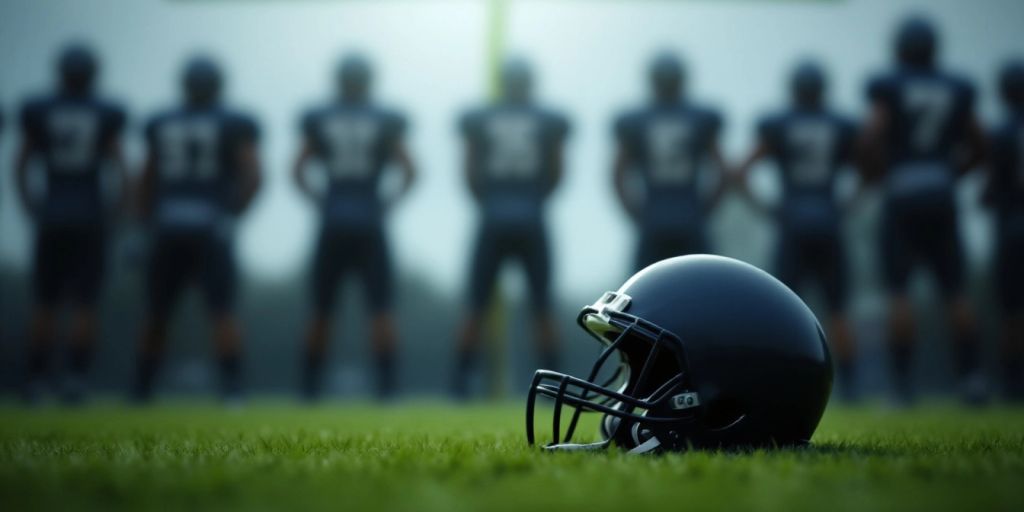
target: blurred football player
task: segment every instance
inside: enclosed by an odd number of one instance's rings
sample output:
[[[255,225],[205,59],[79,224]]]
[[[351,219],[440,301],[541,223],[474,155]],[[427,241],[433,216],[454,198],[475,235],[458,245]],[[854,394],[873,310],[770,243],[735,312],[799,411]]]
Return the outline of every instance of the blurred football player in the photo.
[[[946,305],[955,348],[956,369],[963,399],[968,402],[983,401],[986,385],[979,369],[979,347],[974,315],[964,289],[964,254],[959,234],[955,190],[957,179],[980,163],[984,157],[984,135],[974,113],[975,89],[965,79],[941,69],[938,62],[939,36],[929,20],[912,16],[901,23],[895,38],[895,68],[871,79],[867,91],[871,107],[864,129],[865,165],[861,166],[867,179],[881,181],[884,197],[880,244],[883,275],[889,294],[889,343],[897,402],[906,405],[915,400],[911,380],[911,364],[915,333],[912,306],[907,293],[907,284],[912,271],[921,265],[928,268],[936,278]]]
[[[146,402],[151,397],[173,310],[186,286],[194,280],[200,285],[210,314],[221,374],[221,395],[226,403],[237,402],[241,392],[240,364],[242,336],[234,311],[237,275],[233,246],[233,221],[245,211],[258,191],[261,182],[257,123],[248,115],[223,106],[221,99],[224,78],[218,64],[209,57],[197,56],[187,62],[181,77],[184,101],[181,106],[156,115],[145,126],[147,154],[139,185],[139,208],[152,233],[148,266],[146,314],[141,338],[137,378],[133,392],[135,401]]]
[[[480,222],[470,269],[468,297],[468,315],[462,326],[457,348],[453,393],[457,399],[469,396],[469,379],[478,358],[482,326],[500,268],[510,260],[518,261],[525,270],[530,290],[528,301],[534,316],[534,331],[543,368],[558,367],[558,349],[550,296],[551,258],[544,213],[547,200],[560,182],[563,170],[563,146],[569,131],[569,123],[563,115],[538,104],[533,95],[533,74],[530,65],[520,58],[508,58],[500,70],[500,92],[497,102],[471,111],[461,117],[460,126],[465,148],[465,180],[480,210]]]
[[[989,169],[990,173],[986,200],[996,211],[997,242],[995,269],[996,286],[1002,309],[1002,360],[1004,367],[1004,390],[1007,398],[1016,401],[1024,401],[1024,381],[1021,376],[1024,363],[1024,246],[1024,60],[1015,60],[1006,64],[1000,73],[999,84],[1007,112],[1005,121],[995,129],[990,138],[992,151]]]
[[[777,277],[793,290],[798,290],[808,281],[815,281],[823,290],[830,314],[828,331],[836,356],[842,398],[851,401],[858,397],[854,370],[855,348],[846,317],[846,303],[848,292],[846,255],[841,228],[844,205],[836,198],[836,181],[838,174],[852,163],[856,136],[855,124],[829,108],[825,99],[827,80],[823,70],[817,62],[807,61],[797,66],[790,80],[791,106],[759,121],[756,146],[737,172],[744,179],[760,160],[770,158],[780,173],[783,195],[778,205],[767,204],[748,193],[758,210],[768,212],[776,221],[778,226],[775,271]]]
[[[321,227],[314,258],[311,284],[314,310],[306,335],[304,372],[302,391],[307,400],[319,397],[324,356],[331,329],[331,316],[340,279],[349,272],[360,277],[371,314],[371,339],[376,364],[378,397],[391,397],[395,387],[396,332],[393,315],[393,272],[391,255],[385,231],[385,218],[396,202],[409,191],[415,176],[414,166],[403,141],[406,122],[401,114],[377,105],[371,97],[372,69],[365,57],[351,54],[342,59],[336,73],[337,95],[334,100],[305,114],[302,119],[303,144],[293,166],[293,176],[299,189],[321,212]],[[400,172],[401,181],[397,189],[385,197],[381,188],[382,177],[392,166]],[[326,173],[327,193],[318,192],[307,177],[313,163]]]
[[[680,59],[672,53],[660,53],[650,63],[649,78],[652,96],[649,104],[620,116],[615,122],[614,130],[618,145],[613,167],[614,185],[619,198],[627,213],[639,228],[639,245],[635,259],[635,269],[641,269],[654,262],[674,256],[711,252],[705,230],[705,216],[716,204],[725,188],[728,169],[719,147],[718,138],[722,123],[720,115],[713,110],[691,102],[686,95],[686,72]],[[710,159],[722,173],[723,179],[705,182],[701,175]],[[714,183],[713,192],[704,195],[702,183]]]
[[[65,401],[78,402],[84,398],[87,372],[94,352],[98,330],[97,306],[105,271],[107,229],[112,207],[104,193],[103,173],[115,173],[123,188],[125,175],[120,143],[121,132],[125,123],[125,113],[120,106],[97,96],[94,86],[99,73],[99,60],[90,48],[79,42],[67,46],[60,54],[57,63],[58,85],[53,94],[29,101],[21,111],[22,143],[14,165],[20,198],[36,229],[33,277],[34,302],[29,337],[29,364],[25,398],[31,402],[37,400],[47,373],[53,349],[58,309],[64,303],[71,308],[72,320],[69,349],[68,375],[63,392]],[[35,163],[44,171],[46,185],[42,194],[33,193],[30,176]]]

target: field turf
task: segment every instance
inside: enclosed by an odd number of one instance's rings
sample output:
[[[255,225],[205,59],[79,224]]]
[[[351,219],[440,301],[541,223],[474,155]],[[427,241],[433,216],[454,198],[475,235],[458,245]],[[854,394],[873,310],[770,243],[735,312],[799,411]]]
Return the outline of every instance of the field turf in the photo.
[[[524,446],[522,410],[519,403],[499,406],[395,405],[384,407],[333,404],[310,408],[281,404],[256,404],[234,411],[209,406],[172,404],[140,409],[101,405],[73,411],[0,407],[0,508],[9,511],[39,509],[291,509],[454,511],[484,509],[522,511],[562,508],[566,510],[829,510],[1024,510],[1024,410],[994,409],[975,411],[935,406],[901,413],[879,409],[830,409],[811,448],[776,452],[732,453],[694,453],[666,456],[631,456],[621,453],[583,454],[544,454]]]

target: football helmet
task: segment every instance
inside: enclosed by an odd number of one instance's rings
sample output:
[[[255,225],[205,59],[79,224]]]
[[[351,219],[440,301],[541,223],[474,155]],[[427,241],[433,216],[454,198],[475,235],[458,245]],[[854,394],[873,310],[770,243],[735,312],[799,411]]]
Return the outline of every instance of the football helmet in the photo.
[[[669,51],[662,51],[655,55],[649,64],[648,76],[652,92],[658,101],[671,102],[679,101],[686,78],[685,66],[679,56]]]
[[[799,64],[793,71],[790,84],[793,100],[797,105],[816,107],[821,105],[827,86],[827,81],[824,70],[820,64],[812,60],[807,60]]]
[[[603,449],[613,444],[634,453],[686,450],[690,448],[728,449],[803,445],[809,442],[827,405],[832,383],[832,364],[825,337],[813,313],[795,293],[767,273],[751,265],[729,258],[709,255],[690,255],[663,260],[638,272],[616,291],[607,293],[579,313],[578,324],[604,346],[586,379],[547,370],[536,371],[527,398],[526,422],[528,444],[535,444],[534,411],[538,395],[554,398],[552,441],[546,448],[557,450]],[[581,412],[603,413],[600,430],[603,440],[589,444],[571,443]],[[562,408],[573,409],[564,436],[561,432]]]
[[[60,87],[64,92],[74,94],[87,94],[92,88],[99,66],[97,57],[91,48],[82,42],[72,42],[63,48],[58,58],[57,64]]]
[[[1024,60],[1013,60],[1006,63],[1001,69],[999,79],[1000,89],[1002,97],[1006,104],[1012,108],[1019,109],[1024,105]]]
[[[198,106],[206,106],[218,102],[223,85],[224,78],[220,67],[213,58],[205,55],[198,55],[191,58],[186,64],[182,73],[181,82],[187,104]]]
[[[515,103],[526,102],[530,100],[533,88],[534,76],[532,68],[529,62],[524,58],[520,56],[509,56],[502,64],[499,77],[502,96],[507,101]]]
[[[352,53],[343,56],[336,68],[336,78],[337,88],[342,98],[355,101],[364,101],[369,94],[373,76],[373,70],[370,60],[364,55],[357,53]]]
[[[928,68],[933,66],[938,49],[939,43],[938,31],[930,20],[922,16],[915,15],[909,17],[902,22],[896,31],[894,47],[897,62],[904,66],[919,68]]]

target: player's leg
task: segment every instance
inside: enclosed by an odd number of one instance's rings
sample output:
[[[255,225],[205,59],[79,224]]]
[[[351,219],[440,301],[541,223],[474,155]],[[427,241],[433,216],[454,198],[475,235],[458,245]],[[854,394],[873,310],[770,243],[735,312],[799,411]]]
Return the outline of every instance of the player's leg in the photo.
[[[541,368],[556,370],[560,369],[560,353],[554,312],[552,311],[550,287],[551,273],[551,256],[548,236],[543,226],[537,225],[522,241],[521,253],[531,292],[528,300],[534,313],[534,329]]]
[[[313,312],[306,330],[303,346],[303,359],[301,392],[305,400],[313,401],[319,398],[322,392],[322,374],[332,327],[331,318],[335,303],[338,282],[341,274],[343,253],[340,249],[341,239],[325,231],[320,234],[314,256],[313,268],[311,274],[310,288],[312,292]]]
[[[242,369],[243,339],[239,321],[235,311],[235,305],[237,286],[237,270],[231,241],[214,235],[206,240],[203,246],[204,257],[201,268],[201,278],[208,309],[211,315],[213,337],[216,349],[221,385],[220,394],[223,401],[228,404],[233,404],[242,399],[243,388],[242,377]]]
[[[371,341],[377,377],[376,391],[379,398],[386,399],[393,397],[396,387],[397,331],[394,320],[393,309],[393,270],[391,257],[385,234],[381,228],[368,235],[363,243],[363,249],[360,253],[363,257],[362,268],[367,301],[370,307],[372,316],[371,327]]]
[[[933,250],[929,251],[931,266],[939,282],[945,300],[954,349],[955,370],[960,383],[961,398],[968,404],[976,405],[987,401],[988,395],[987,383],[981,371],[980,348],[980,339],[977,332],[976,318],[964,285],[964,264],[963,251],[957,227],[955,213],[951,211],[949,215],[940,222],[936,222],[928,233],[934,237]]]
[[[478,362],[485,314],[491,298],[502,255],[499,236],[486,226],[482,226],[478,234],[472,257],[468,288],[468,312],[460,328],[456,349],[456,358],[452,386],[453,396],[461,400],[469,396],[469,379]]]
[[[59,233],[43,230],[37,234],[34,250],[33,275],[33,302],[28,335],[28,366],[23,392],[23,397],[26,403],[31,404],[38,401],[47,385],[48,374],[54,348],[56,327],[56,310],[63,280],[62,269],[62,249],[59,244]]]
[[[883,213],[880,244],[881,254],[881,265],[888,296],[887,342],[890,358],[890,367],[895,401],[900,405],[909,407],[915,400],[911,373],[915,333],[913,307],[906,289],[913,263],[912,247],[907,238],[913,236],[911,229],[905,229],[904,219],[898,218],[892,211]]]
[[[81,257],[76,261],[71,289],[74,306],[72,321],[69,352],[68,375],[63,392],[65,401],[74,404],[84,400],[87,389],[88,373],[96,348],[98,329],[97,306],[105,273],[105,237],[102,231],[97,230],[83,233],[75,239]]]
[[[848,287],[846,253],[839,233],[822,241],[820,250],[814,251],[818,263],[819,277],[829,309],[829,317],[827,331],[828,338],[831,342],[835,357],[840,386],[840,397],[847,402],[856,402],[860,396],[859,381],[857,371],[857,348],[847,314]]]
[[[150,248],[149,262],[147,270],[147,284],[146,311],[138,348],[136,375],[132,390],[132,400],[141,403],[147,402],[152,399],[155,381],[162,363],[163,353],[168,335],[171,313],[183,290],[190,272],[191,256],[180,243],[158,235]]]
[[[1011,237],[1001,234],[997,248],[995,274],[1001,309],[1001,355],[1003,386],[1003,392],[1006,399],[1016,402],[1024,401],[1024,264],[1024,236]]]

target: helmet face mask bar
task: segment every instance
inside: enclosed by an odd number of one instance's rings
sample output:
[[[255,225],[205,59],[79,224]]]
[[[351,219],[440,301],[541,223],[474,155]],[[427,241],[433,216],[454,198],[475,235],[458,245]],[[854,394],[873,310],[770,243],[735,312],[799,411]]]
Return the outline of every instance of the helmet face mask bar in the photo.
[[[604,449],[614,442],[635,453],[643,453],[685,442],[685,429],[696,422],[700,411],[700,398],[689,385],[685,355],[681,351],[682,342],[675,334],[647,321],[626,313],[632,299],[626,294],[607,292],[594,304],[583,309],[576,322],[605,346],[586,380],[547,370],[537,370],[530,388],[527,403],[527,443],[534,444],[534,410],[538,394],[555,400],[552,424],[552,442],[545,447],[552,450]],[[588,444],[575,444],[571,442],[581,412],[599,412],[605,415],[602,429],[606,439],[600,442]],[[619,356],[619,367],[607,381],[599,384],[596,379],[614,352]],[[562,406],[572,408],[572,416],[564,436],[560,434]],[[618,388],[608,387],[617,381],[623,382]],[[666,373],[664,361],[673,368]],[[646,355],[635,354],[637,350],[646,351]],[[633,368],[641,368],[634,376]]]

